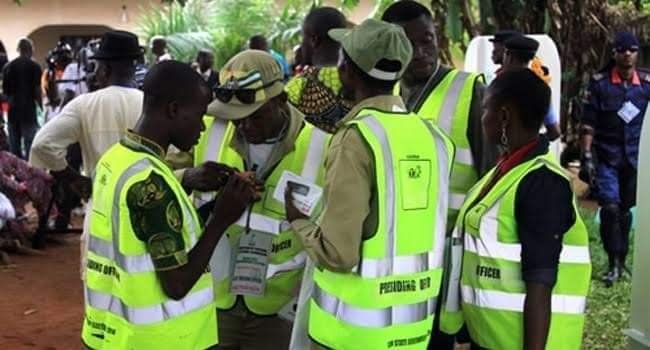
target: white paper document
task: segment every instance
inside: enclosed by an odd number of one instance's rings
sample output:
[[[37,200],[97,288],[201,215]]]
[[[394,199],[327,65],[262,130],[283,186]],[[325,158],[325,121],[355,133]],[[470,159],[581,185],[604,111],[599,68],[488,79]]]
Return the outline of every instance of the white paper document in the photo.
[[[298,210],[310,217],[322,196],[323,191],[321,187],[300,176],[288,171],[284,171],[273,194],[273,198],[284,204],[284,195],[288,182],[292,185],[293,190],[294,204]]]

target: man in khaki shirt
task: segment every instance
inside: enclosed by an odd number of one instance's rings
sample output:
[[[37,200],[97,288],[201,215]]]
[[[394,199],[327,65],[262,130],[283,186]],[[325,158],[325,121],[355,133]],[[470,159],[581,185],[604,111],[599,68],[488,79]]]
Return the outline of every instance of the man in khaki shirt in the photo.
[[[288,219],[296,232],[302,240],[306,250],[316,264],[333,271],[348,272],[360,261],[359,253],[362,239],[376,232],[378,210],[375,189],[375,166],[371,149],[368,147],[357,129],[345,124],[354,119],[362,109],[371,108],[383,111],[396,112],[405,112],[406,108],[401,97],[392,95],[393,84],[379,81],[371,88],[357,77],[364,72],[349,63],[355,62],[343,49],[342,53],[345,57],[344,63],[339,65],[339,72],[343,83],[354,92],[355,106],[337,125],[339,129],[332,139],[326,158],[326,173],[324,187],[325,206],[317,224],[302,217],[290,217],[288,211]],[[355,75],[351,74],[350,70],[357,70]],[[292,213],[299,214],[290,207]]]
[[[363,50],[364,45],[348,37],[368,29],[373,30],[382,25],[393,26],[388,24],[367,23],[373,20],[368,20],[353,30],[353,34],[347,33],[342,36],[334,30],[330,31],[330,36],[342,43],[342,56],[338,68],[343,86],[353,92],[355,106],[337,125],[338,130],[332,139],[325,161],[326,173],[324,183],[324,193],[325,203],[323,211],[316,223],[303,216],[292,204],[291,188],[285,194],[285,202],[287,218],[310,257],[318,267],[336,272],[347,273],[359,264],[362,241],[376,232],[379,212],[375,178],[375,164],[372,151],[366,144],[358,129],[345,124],[358,117],[360,110],[369,108],[389,112],[405,112],[406,108],[401,97],[392,95],[392,89],[410,61],[410,45],[403,31],[401,36],[405,43],[386,42],[383,50]],[[377,70],[394,75],[394,81],[382,80],[372,77]],[[391,52],[389,48],[402,47],[409,47],[408,54]],[[300,327],[301,310],[299,309],[295,327]],[[293,348],[301,348],[296,345],[296,331],[294,330]],[[318,345],[312,343],[310,348],[319,349]],[[301,298],[306,294],[301,291]],[[365,37],[359,34],[357,38]]]

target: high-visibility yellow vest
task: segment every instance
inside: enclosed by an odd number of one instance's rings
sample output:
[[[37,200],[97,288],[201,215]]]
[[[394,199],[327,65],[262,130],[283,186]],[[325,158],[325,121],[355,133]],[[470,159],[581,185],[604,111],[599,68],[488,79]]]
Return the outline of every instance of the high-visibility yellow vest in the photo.
[[[427,120],[431,120],[450,137],[456,147],[456,151],[452,170],[448,225],[448,231],[452,229],[460,207],[463,203],[467,192],[478,180],[478,175],[467,135],[470,111],[475,83],[484,79],[481,74],[465,72],[454,69],[448,72],[420,105],[415,107],[414,113]]]
[[[203,273],[189,293],[181,300],[172,300],[163,291],[145,242],[139,240],[133,229],[126,200],[128,189],[135,183],[145,180],[154,172],[164,178],[176,196],[182,209],[183,238],[187,253],[193,248],[202,233],[202,227],[190,200],[166,164],[150,154],[132,150],[118,143],[108,150],[98,163],[95,176],[88,247],[85,294],[86,301],[82,337],[84,344],[93,349],[205,349],[217,343],[216,318],[212,280],[209,272]]]
[[[284,205],[273,198],[273,193],[284,171],[289,171],[304,178],[310,182],[322,186],[324,173],[323,162],[330,136],[306,122],[295,142],[295,149],[286,155],[277,165],[265,181],[265,191],[262,195],[262,200],[254,204],[249,218],[247,212],[233,225],[227,229],[227,236],[232,247],[236,247],[248,221],[251,231],[273,234],[272,247],[269,257],[269,264],[266,275],[266,284],[263,296],[242,296],[247,308],[254,313],[261,315],[270,315],[275,314],[293,300],[297,295],[306,260],[306,255],[300,242],[286,220]],[[195,165],[207,161],[214,161],[244,170],[244,160],[230,145],[236,129],[233,124],[215,120],[211,117],[205,117],[206,131],[199,142],[195,156]],[[216,302],[218,309],[231,309],[235,303],[237,295],[230,293],[230,269],[224,268],[222,274],[214,270]],[[215,197],[215,193],[196,193],[195,205],[199,206]],[[226,265],[230,263],[230,256],[216,257]]]
[[[453,154],[453,143],[433,125],[411,113],[382,112],[368,109],[358,113],[359,117],[348,123],[358,129],[374,155],[376,180],[376,195],[379,210],[377,231],[361,244],[361,258],[358,265],[348,274],[319,269],[314,270],[314,287],[309,314],[309,335],[316,342],[334,349],[388,349],[393,348],[426,349],[430,336],[441,280],[448,194],[448,184]]]
[[[521,275],[521,249],[515,217],[515,202],[517,189],[522,179],[529,173],[543,166],[566,178],[564,171],[550,152],[516,166],[504,175],[482,199],[476,202],[481,190],[494,174],[494,170],[481,179],[470,192],[466,203],[462,206],[452,238],[463,241],[462,268],[456,266],[456,271],[460,271],[460,283],[451,284],[444,311],[453,313],[458,311],[458,305],[452,305],[460,298],[462,315],[472,338],[479,346],[491,349],[522,349],[524,334],[523,308],[526,295],[525,283]],[[564,234],[556,284],[552,291],[550,327],[546,349],[580,349],[582,338],[586,300],[589,289],[591,270],[587,231],[574,202],[576,220],[573,226]],[[449,322],[446,312],[442,320]],[[451,280],[459,281],[457,276]]]

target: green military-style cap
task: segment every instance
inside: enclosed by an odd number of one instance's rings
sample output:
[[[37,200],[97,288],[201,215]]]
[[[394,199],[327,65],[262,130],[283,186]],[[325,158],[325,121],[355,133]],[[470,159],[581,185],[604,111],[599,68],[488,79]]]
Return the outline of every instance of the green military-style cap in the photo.
[[[372,19],[368,19],[352,29],[333,29],[328,32],[329,36],[336,41],[340,42],[343,49],[353,62],[366,73],[370,76],[376,79],[386,81],[394,81],[400,79],[410,62],[412,55],[412,47],[402,27],[382,21]],[[383,59],[393,61],[397,61],[401,64],[399,71],[388,71],[377,68],[377,63]]]

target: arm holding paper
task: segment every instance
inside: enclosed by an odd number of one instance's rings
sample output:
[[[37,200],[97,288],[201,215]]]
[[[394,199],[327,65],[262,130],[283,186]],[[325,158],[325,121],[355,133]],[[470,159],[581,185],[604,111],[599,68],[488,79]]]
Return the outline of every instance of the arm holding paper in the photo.
[[[316,265],[336,272],[347,272],[357,265],[360,258],[359,251],[366,222],[371,209],[372,184],[374,164],[370,152],[356,129],[349,129],[341,132],[333,138],[327,155],[326,170],[323,193],[325,199],[324,208],[316,223],[300,215],[300,211],[293,205],[292,200],[285,200],[285,207],[287,214],[287,219],[309,255]],[[292,193],[285,193],[286,198],[291,198]],[[287,192],[291,191],[289,186]]]

